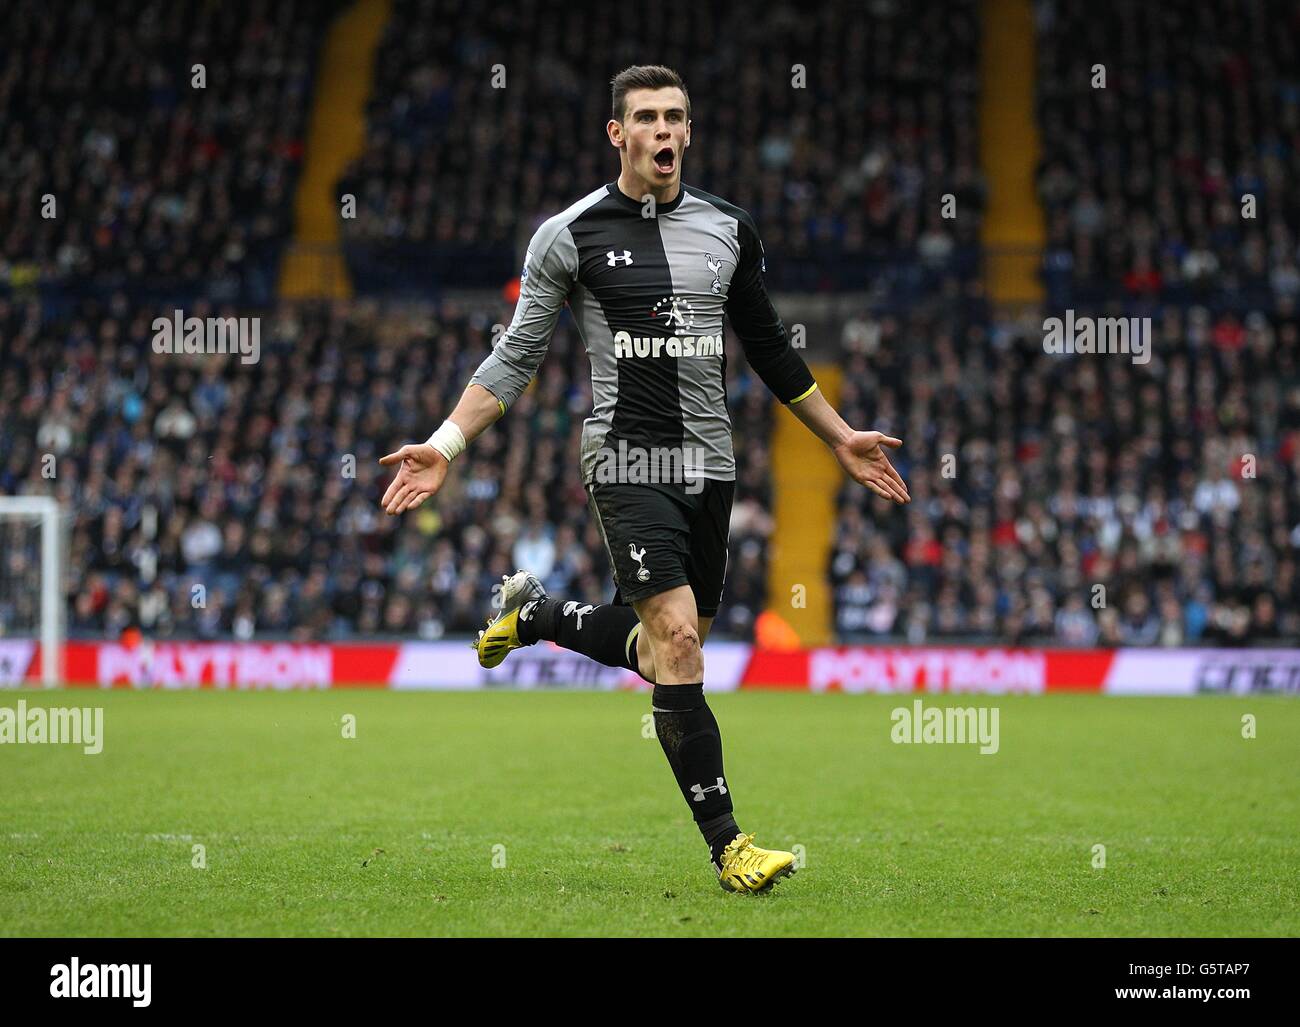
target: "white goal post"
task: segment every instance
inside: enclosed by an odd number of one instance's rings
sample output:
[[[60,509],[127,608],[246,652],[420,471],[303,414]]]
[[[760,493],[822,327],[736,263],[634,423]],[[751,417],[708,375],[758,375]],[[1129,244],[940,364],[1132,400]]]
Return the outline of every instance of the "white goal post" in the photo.
[[[31,639],[40,643],[42,684],[49,687],[62,683],[64,632],[63,552],[60,508],[56,500],[47,496],[0,496],[0,637]]]

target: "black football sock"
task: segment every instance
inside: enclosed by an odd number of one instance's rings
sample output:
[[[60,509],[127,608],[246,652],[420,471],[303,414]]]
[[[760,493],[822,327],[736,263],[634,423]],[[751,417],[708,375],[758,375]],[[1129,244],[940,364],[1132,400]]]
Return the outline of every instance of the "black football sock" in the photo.
[[[740,832],[732,814],[732,800],[724,777],[721,737],[716,720],[705,700],[702,683],[696,684],[656,685],[653,691],[652,708],[658,738],[694,819],[710,849],[712,859],[717,863],[724,849]]]
[[[520,642],[531,644],[541,639],[553,641],[564,648],[580,653],[606,666],[626,668],[638,672],[634,632],[640,622],[631,606],[595,605],[549,598],[525,603],[521,609],[518,624]]]

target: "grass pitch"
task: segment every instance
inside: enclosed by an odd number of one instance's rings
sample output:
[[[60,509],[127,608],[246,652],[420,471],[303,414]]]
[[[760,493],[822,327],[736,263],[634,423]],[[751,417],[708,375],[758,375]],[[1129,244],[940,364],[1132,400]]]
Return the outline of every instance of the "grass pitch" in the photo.
[[[890,712],[914,697],[758,693],[714,696],[739,823],[769,847],[802,846],[804,868],[765,897],[724,894],[652,732],[642,737],[648,694],[324,692],[320,694],[72,691],[8,693],[0,703],[104,706],[104,751],[91,757],[68,745],[0,744],[0,934],[45,936],[410,935],[753,936],[778,935],[1295,935],[1300,933],[1300,702],[1283,698],[930,697],[925,702],[998,707],[1001,750],[985,757],[972,745],[892,744]],[[1257,718],[1257,738],[1241,737],[1246,712]],[[347,714],[355,716],[356,738],[343,738]],[[1105,869],[1094,868],[1096,845],[1105,845]]]

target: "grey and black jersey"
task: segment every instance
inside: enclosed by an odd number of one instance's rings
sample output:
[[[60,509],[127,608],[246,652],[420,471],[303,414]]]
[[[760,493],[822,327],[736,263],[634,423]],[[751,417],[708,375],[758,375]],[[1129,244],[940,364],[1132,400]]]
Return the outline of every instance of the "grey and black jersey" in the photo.
[[[672,448],[685,455],[692,477],[734,480],[735,464],[726,396],[723,322],[728,317],[753,369],[781,402],[797,402],[816,387],[804,360],[794,351],[763,284],[764,254],[754,222],[744,210],[693,187],[683,186],[675,200],[650,211],[610,182],[544,223],[533,236],[522,269],[518,304],[511,323],[471,380],[492,392],[505,409],[517,399],[538,371],[564,303],[568,302],[591,363],[594,410],[584,424],[581,461],[584,481],[591,483],[601,451]]]

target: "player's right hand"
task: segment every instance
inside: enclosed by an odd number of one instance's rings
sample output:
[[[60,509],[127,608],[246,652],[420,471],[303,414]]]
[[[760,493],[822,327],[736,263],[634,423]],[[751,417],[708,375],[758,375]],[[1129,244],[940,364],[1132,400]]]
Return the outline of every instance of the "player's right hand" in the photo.
[[[429,444],[409,444],[394,452],[382,457],[378,463],[386,466],[398,464],[397,473],[381,500],[381,505],[388,514],[395,515],[418,507],[440,489],[450,465],[447,459]]]

